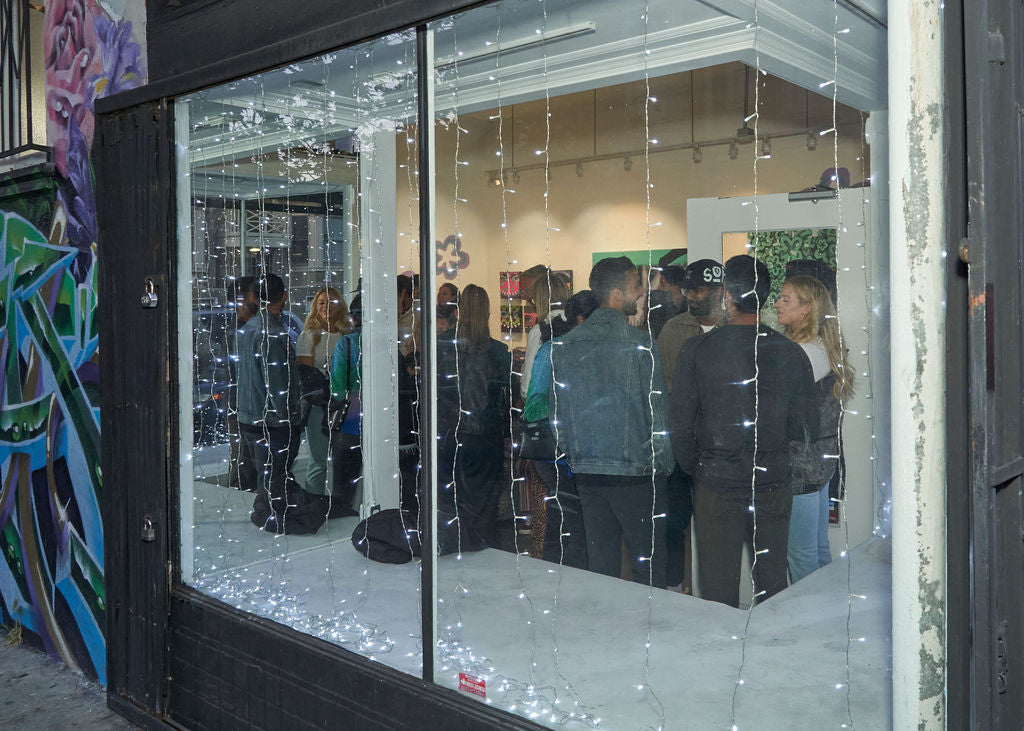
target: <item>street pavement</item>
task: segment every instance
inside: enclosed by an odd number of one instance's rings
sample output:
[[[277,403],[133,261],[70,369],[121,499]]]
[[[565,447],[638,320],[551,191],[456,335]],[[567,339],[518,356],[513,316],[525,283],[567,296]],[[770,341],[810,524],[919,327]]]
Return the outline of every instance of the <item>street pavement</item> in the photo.
[[[0,631],[0,729],[15,731],[71,728],[89,731],[132,729],[136,727],[106,707],[106,697],[102,687],[67,667],[50,659],[43,653],[22,645],[8,646],[5,641],[4,632]]]

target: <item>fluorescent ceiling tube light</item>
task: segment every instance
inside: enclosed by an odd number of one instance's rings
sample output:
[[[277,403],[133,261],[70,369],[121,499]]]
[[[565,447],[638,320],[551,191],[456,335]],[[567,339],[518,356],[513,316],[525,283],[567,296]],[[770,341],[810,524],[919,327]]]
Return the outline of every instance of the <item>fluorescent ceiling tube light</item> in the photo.
[[[444,61],[435,64],[436,69],[446,68],[456,63],[460,64],[478,60],[514,50],[520,50],[550,41],[596,32],[596,23],[592,21],[583,22],[549,30],[542,34],[536,34],[515,40],[493,44],[493,48],[473,52],[461,53]]]

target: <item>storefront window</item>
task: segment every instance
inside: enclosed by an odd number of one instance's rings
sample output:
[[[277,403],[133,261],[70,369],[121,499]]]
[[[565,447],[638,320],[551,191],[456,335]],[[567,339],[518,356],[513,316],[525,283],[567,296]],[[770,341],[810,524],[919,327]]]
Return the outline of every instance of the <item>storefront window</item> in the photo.
[[[179,171],[179,328],[181,429],[181,581],[199,591],[543,724],[638,728],[693,727],[760,728],[789,722],[816,728],[891,725],[889,510],[885,23],[837,4],[810,11],[796,1],[724,11],[700,1],[651,0],[629,8],[610,0],[505,0],[428,24],[422,59],[411,30],[184,97],[175,104]],[[421,574],[420,537],[429,520],[429,555],[433,571]],[[421,245],[419,205],[429,201],[431,241]],[[426,320],[437,351],[427,358],[419,341]],[[418,82],[434,118],[418,119]],[[420,270],[422,245],[429,246],[434,271]],[[433,162],[420,180],[420,144]],[[421,592],[437,599],[424,618]]]
[[[436,682],[549,726],[763,728],[792,722],[813,728],[885,727],[891,723],[887,454],[886,282],[885,167],[884,26],[831,5],[812,12],[796,2],[726,13],[705,3],[506,0],[433,23],[437,270],[438,334],[438,526]],[[757,332],[745,301],[755,300],[767,331]]]
[[[396,548],[399,564],[380,572],[365,555],[367,542],[352,538],[361,519],[381,509],[416,508],[416,282],[406,274],[419,268],[418,209],[395,201],[415,198],[417,175],[415,34],[407,31],[181,98],[175,106],[179,159],[179,301],[192,304],[180,308],[181,457],[181,580],[227,603],[419,675],[419,578],[414,541]],[[403,514],[414,530],[416,512]]]

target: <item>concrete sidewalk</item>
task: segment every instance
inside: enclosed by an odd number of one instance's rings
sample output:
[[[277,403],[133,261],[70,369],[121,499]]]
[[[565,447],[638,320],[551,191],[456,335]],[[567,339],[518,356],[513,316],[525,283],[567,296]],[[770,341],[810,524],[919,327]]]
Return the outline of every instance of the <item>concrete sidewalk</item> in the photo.
[[[42,653],[21,645],[7,646],[3,632],[0,632],[0,729],[20,730],[49,730],[69,727],[91,731],[138,728],[107,708],[105,693],[101,686],[49,658]]]

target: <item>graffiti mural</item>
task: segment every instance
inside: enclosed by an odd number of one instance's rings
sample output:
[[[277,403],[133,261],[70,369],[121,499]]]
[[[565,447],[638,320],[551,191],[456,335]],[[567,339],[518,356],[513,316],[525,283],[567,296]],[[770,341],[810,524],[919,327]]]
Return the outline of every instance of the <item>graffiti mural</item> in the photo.
[[[94,100],[145,83],[143,3],[139,0],[55,0],[46,4],[44,49],[48,139],[58,173],[47,225],[42,225],[38,199],[29,205],[16,201],[0,213],[0,431],[0,611],[4,625],[20,625],[24,633],[54,657],[103,682],[105,678],[105,598],[101,515],[102,479],[100,460],[97,300],[97,219],[90,152],[94,127]]]

